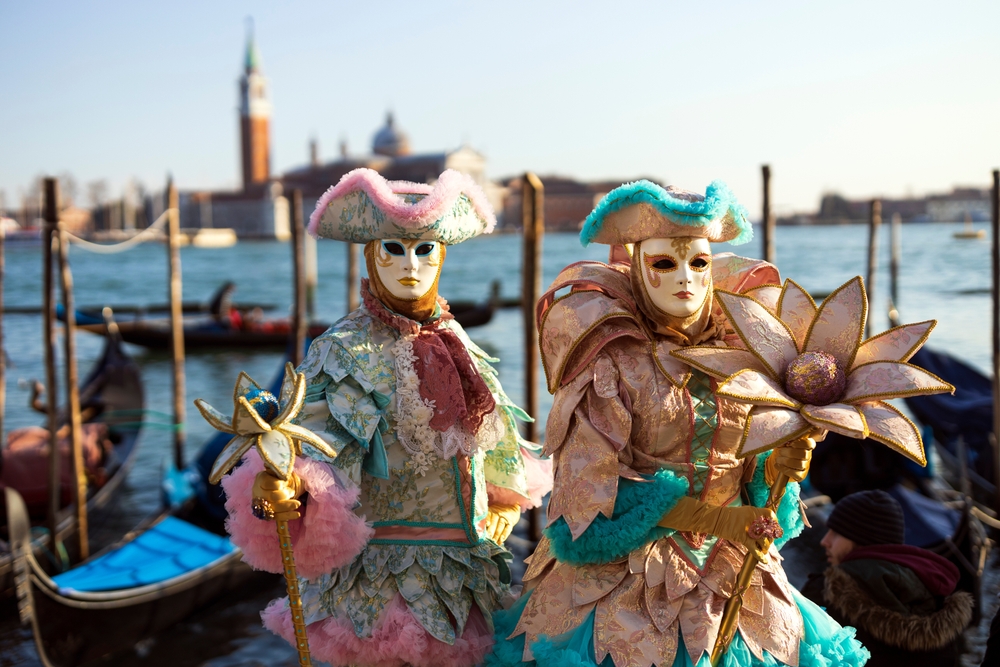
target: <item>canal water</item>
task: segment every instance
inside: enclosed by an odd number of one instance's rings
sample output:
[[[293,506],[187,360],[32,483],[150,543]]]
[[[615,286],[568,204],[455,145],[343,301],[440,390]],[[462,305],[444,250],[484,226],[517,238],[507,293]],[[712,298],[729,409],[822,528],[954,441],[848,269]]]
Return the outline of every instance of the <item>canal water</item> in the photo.
[[[949,350],[988,374],[990,363],[990,250],[988,241],[953,239],[957,224],[916,224],[903,226],[899,310],[904,323],[937,318],[938,325],[928,345]],[[283,593],[281,585],[268,590],[248,590],[222,600],[183,623],[106,662],[117,665],[208,665],[215,667],[242,665],[295,665],[295,656],[289,647],[260,628],[258,613],[268,600]],[[222,282],[233,281],[237,284],[236,302],[276,303],[278,315],[289,312],[292,294],[290,245],[276,242],[243,242],[226,249],[183,248],[181,252],[185,301],[207,301]],[[782,272],[813,293],[826,293],[866,270],[868,227],[858,226],[784,227],[777,229],[777,263]],[[147,244],[117,255],[95,255],[73,246],[70,255],[78,305],[165,303],[167,296],[166,250],[159,244]],[[187,397],[186,454],[190,459],[213,433],[189,403],[199,396],[218,406],[226,405],[236,376],[243,369],[260,382],[271,381],[283,361],[280,352],[214,350],[206,353],[190,352],[186,363]],[[498,235],[477,238],[450,249],[441,277],[441,294],[454,301],[487,299],[491,281],[499,280],[505,297],[520,295],[521,236]],[[6,315],[3,324],[8,363],[5,429],[40,424],[42,417],[28,408],[31,379],[44,378],[40,315]],[[158,508],[160,471],[171,457],[172,433],[154,423],[143,432],[137,462],[116,509],[104,518],[100,537],[112,539]],[[500,359],[501,382],[514,400],[524,397],[521,311],[499,310],[489,324],[468,331],[474,340]],[[4,302],[7,307],[39,305],[41,298],[42,257],[39,246],[7,246]],[[316,318],[331,323],[346,312],[344,245],[322,240],[318,244],[319,283],[316,301]],[[171,411],[171,372],[168,354],[130,347],[143,372],[148,410],[166,414]],[[550,234],[544,238],[543,285],[548,285],[564,265],[583,259],[606,259],[606,246],[581,247],[576,234]],[[38,664],[28,629],[19,626],[15,618],[0,616],[0,666]],[[889,229],[882,229],[880,268],[871,305],[874,332],[887,328]],[[101,339],[82,333],[77,338],[80,373],[84,375],[101,351]],[[720,243],[715,249],[755,257],[762,253],[759,239],[735,249]],[[542,378],[539,388],[542,426],[551,403]],[[169,418],[151,415],[153,423]]]

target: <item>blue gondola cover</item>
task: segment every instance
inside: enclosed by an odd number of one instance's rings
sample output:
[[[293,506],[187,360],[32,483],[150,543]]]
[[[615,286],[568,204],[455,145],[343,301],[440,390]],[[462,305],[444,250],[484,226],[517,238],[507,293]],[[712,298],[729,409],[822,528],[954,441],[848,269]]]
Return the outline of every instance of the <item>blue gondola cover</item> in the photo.
[[[175,517],[168,516],[130,542],[68,572],[53,577],[61,592],[93,592],[118,590],[160,583],[207,565],[236,550],[228,539],[209,532]]]

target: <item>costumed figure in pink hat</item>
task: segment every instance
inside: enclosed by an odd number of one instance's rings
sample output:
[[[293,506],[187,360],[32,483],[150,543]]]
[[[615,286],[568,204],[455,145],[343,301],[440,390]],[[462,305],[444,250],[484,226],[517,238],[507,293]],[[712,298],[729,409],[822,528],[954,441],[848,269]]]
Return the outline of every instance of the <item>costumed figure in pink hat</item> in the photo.
[[[517,421],[531,419],[508,399],[491,364],[497,362],[471,341],[436,292],[447,247],[493,229],[496,220],[481,190],[469,176],[448,170],[433,185],[386,181],[373,170],[359,169],[348,174],[319,200],[308,229],[314,236],[363,244],[369,278],[362,281],[363,304],[313,341],[298,371],[306,377],[304,401],[292,423],[317,435],[328,445],[326,454],[305,438],[288,482],[267,473],[256,449],[246,454],[241,465],[223,479],[231,536],[253,568],[281,573],[282,562],[272,517],[289,518],[309,647],[314,657],[337,666],[403,667],[470,667],[481,662],[493,644],[492,617],[510,584],[509,552],[502,546],[523,509],[536,506],[551,486],[551,464],[535,455],[538,447],[518,437]],[[272,602],[262,614],[265,626],[295,645],[295,634],[287,597]]]
[[[777,512],[764,508],[771,480],[782,474],[800,482],[806,475],[814,443],[810,424],[789,433],[772,452],[740,458],[752,405],[718,393],[719,382],[696,362],[673,354],[687,349],[728,350],[729,372],[760,365],[741,342],[718,295],[724,292],[751,296],[780,290],[778,271],[768,263],[724,253],[713,256],[710,242],[746,243],[752,234],[745,212],[724,184],[713,182],[704,195],[639,181],[612,190],[588,217],[580,238],[612,246],[609,263],[579,262],[564,269],[537,305],[541,352],[549,389],[556,396],[547,424],[544,453],[555,458],[555,481],[548,509],[549,523],[525,573],[525,592],[511,608],[496,614],[497,644],[486,664],[492,667],[687,667],[708,665],[729,598],[748,552],[766,560],[754,568],[738,620],[738,631],[720,663],[727,666],[837,667],[863,665],[868,655],[849,628],[843,628],[789,585],[776,548],[802,530],[797,483],[791,483]],[[784,535],[771,548],[763,536],[777,536],[779,523]]]

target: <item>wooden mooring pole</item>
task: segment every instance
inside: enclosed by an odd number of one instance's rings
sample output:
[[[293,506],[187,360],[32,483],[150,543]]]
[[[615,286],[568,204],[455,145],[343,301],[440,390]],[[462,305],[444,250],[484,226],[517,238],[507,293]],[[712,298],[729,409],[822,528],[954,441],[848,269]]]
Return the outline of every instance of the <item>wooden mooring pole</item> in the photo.
[[[992,170],[993,185],[991,194],[992,206],[992,341],[992,358],[993,438],[993,449],[996,490],[995,509],[1000,514],[1000,170]]]
[[[64,353],[65,375],[73,469],[75,482],[73,499],[76,505],[80,559],[84,560],[89,557],[89,532],[87,510],[87,492],[88,486],[82,448],[82,434],[77,363],[75,341],[75,304],[73,296],[73,281],[69,263],[69,236],[61,223],[58,232],[59,266],[63,307],[65,315],[64,342]]]
[[[5,442],[4,435],[4,423],[6,391],[6,357],[4,345],[3,322],[3,295],[5,263],[5,229],[0,224],[0,443]]]
[[[899,271],[901,260],[901,231],[902,221],[900,213],[894,213],[891,218],[890,233],[890,293],[889,314],[890,326],[894,327],[899,325],[898,307],[899,301],[898,289]]]
[[[179,470],[184,468],[185,376],[185,356],[182,307],[182,285],[179,237],[179,199],[177,190],[171,176],[168,180],[166,196],[168,268],[171,334],[173,406],[174,420],[174,465]]]
[[[49,435],[49,496],[48,527],[50,535],[49,546],[53,554],[58,554],[58,512],[61,504],[60,461],[57,432],[58,428],[56,369],[55,308],[53,270],[53,245],[56,237],[58,224],[58,181],[54,178],[44,178],[44,202],[43,213],[45,222],[42,239],[43,264],[43,336],[46,385],[47,420]]]
[[[312,321],[316,318],[315,305],[315,299],[318,283],[317,240],[307,233],[304,237],[304,261],[306,317],[307,323]]]
[[[296,368],[303,360],[305,349],[305,340],[307,327],[306,322],[305,249],[305,233],[303,212],[302,191],[297,189],[292,191],[292,218],[291,223],[293,254],[293,316],[291,361]]]
[[[870,207],[869,232],[868,263],[866,281],[865,285],[867,292],[869,304],[873,303],[876,290],[876,279],[878,267],[878,238],[882,220],[881,213],[881,199],[872,199]],[[866,323],[865,332],[866,338],[871,336],[873,310],[870,307]]]
[[[522,286],[522,311],[524,326],[525,373],[524,377],[525,397],[524,409],[533,417],[537,418],[539,406],[538,393],[538,358],[537,331],[535,319],[535,306],[542,290],[542,243],[544,235],[544,187],[540,179],[533,173],[527,171],[522,180],[522,213],[523,235]],[[529,510],[529,536],[535,542],[541,539],[542,520],[540,507]],[[539,437],[536,422],[526,423],[526,440],[538,442]]]
[[[762,241],[763,251],[763,259],[769,263],[774,264],[776,259],[775,246],[775,218],[771,209],[771,173],[769,165],[762,165],[763,189],[763,204],[762,217],[763,237]]]
[[[346,269],[346,287],[347,291],[346,296],[347,311],[352,312],[360,306],[359,268],[359,258],[358,245],[353,243],[346,243],[347,258]]]

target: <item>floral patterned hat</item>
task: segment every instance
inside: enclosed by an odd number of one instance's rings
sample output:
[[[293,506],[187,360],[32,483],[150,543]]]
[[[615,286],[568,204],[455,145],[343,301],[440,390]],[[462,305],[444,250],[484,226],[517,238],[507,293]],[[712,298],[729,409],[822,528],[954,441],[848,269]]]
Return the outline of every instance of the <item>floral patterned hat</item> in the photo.
[[[359,168],[346,174],[318,200],[316,208],[310,218],[308,230],[312,236],[362,244],[370,241],[391,238],[437,241],[452,246],[482,233],[491,233],[495,226],[495,216],[482,190],[470,176],[454,170],[445,170],[433,186],[402,181],[388,181],[374,170]]]
[[[593,242],[610,245],[635,243],[646,239],[684,236],[703,237],[712,242],[730,242],[736,245],[750,241],[753,235],[746,209],[738,203],[729,188],[722,181],[713,181],[703,195],[670,186],[664,188],[645,179],[622,185],[608,193],[586,219],[581,234],[581,241],[585,247]]]

